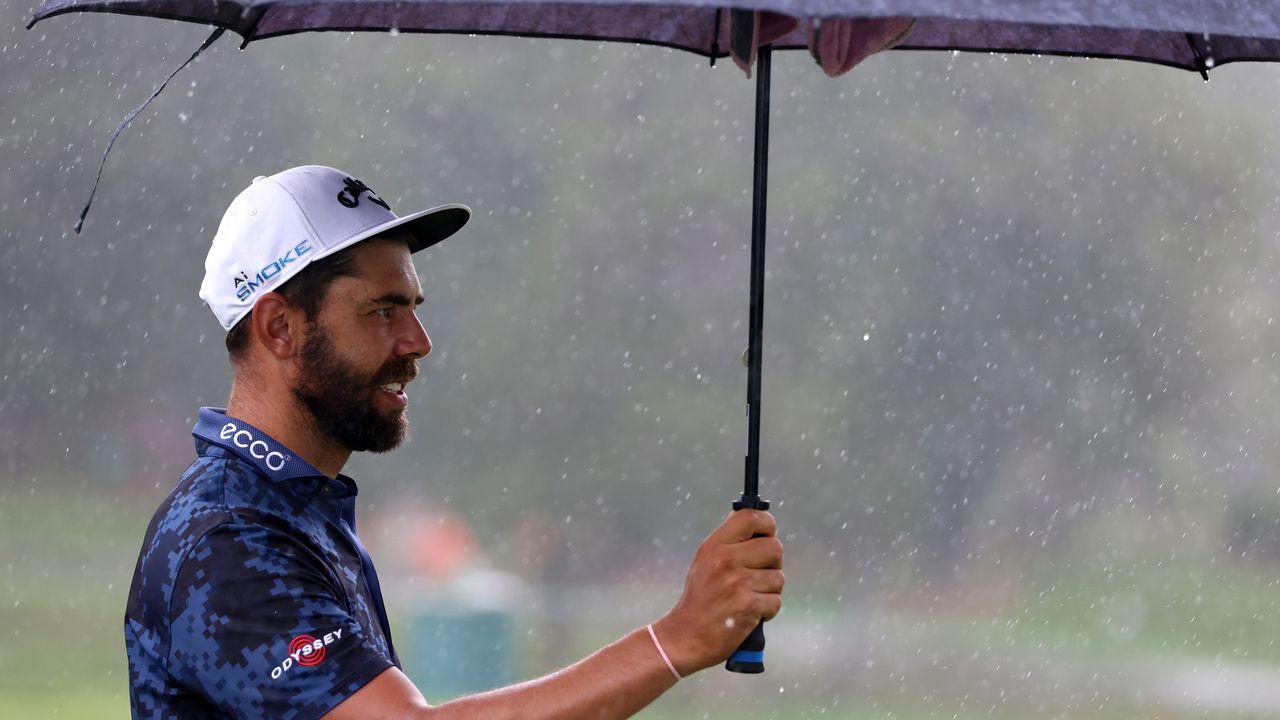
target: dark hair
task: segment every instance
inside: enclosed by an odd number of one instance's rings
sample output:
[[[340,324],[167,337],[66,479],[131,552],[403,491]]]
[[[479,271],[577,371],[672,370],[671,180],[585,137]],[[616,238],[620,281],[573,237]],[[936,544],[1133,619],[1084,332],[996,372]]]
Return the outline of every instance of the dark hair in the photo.
[[[275,290],[300,308],[309,322],[315,320],[324,301],[330,286],[337,278],[357,276],[358,271],[353,250],[361,243],[356,244],[310,264]],[[247,350],[250,332],[248,319],[252,316],[252,311],[230,329],[225,339],[225,344],[233,364],[238,362]],[[403,242],[408,242],[407,236],[389,234],[368,240]]]

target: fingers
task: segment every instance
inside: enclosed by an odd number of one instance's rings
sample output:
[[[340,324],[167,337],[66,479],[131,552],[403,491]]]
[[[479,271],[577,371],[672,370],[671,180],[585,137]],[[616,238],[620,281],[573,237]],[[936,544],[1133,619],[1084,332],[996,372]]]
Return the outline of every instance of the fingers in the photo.
[[[681,598],[661,623],[674,629],[666,633],[674,647],[668,649],[681,667],[700,669],[725,660],[759,621],[771,619],[780,612],[785,578],[782,571],[783,549],[773,517],[767,512],[745,509],[733,513],[701,544],[690,566]]]
[[[782,602],[780,594],[763,594],[758,596],[759,600],[757,607],[760,615],[761,621],[768,621],[773,619],[780,612]]]
[[[739,606],[742,614],[741,619],[748,628],[759,622],[771,620],[780,612],[782,604],[781,593],[786,580],[780,571],[772,570],[768,571],[757,571],[748,583],[753,592],[744,605]]]
[[[750,569],[781,569],[784,556],[783,544],[775,536],[750,538],[730,547],[737,563],[743,567]]]
[[[785,585],[785,574],[780,570],[770,569],[755,571],[750,575],[749,586],[753,592],[780,595]]]
[[[737,605],[742,620],[752,627],[757,622],[770,620],[780,612],[782,601],[781,595],[785,585],[785,576],[781,570],[775,569],[747,570],[737,583],[738,598]]]
[[[711,535],[708,539],[723,543],[738,543],[757,535],[775,537],[777,530],[775,520],[771,514],[765,511],[745,509],[731,512],[729,516]]]
[[[753,593],[751,606],[753,614],[761,621],[769,621],[780,612],[782,601],[781,594],[785,585],[785,576],[781,570],[773,569],[751,571],[747,585]]]

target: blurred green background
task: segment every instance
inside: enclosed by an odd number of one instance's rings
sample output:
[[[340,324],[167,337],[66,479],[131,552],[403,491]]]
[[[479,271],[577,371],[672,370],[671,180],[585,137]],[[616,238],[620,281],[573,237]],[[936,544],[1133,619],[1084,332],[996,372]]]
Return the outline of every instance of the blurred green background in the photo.
[[[111,127],[202,42],[204,29],[136,18],[62,17],[23,31],[30,8],[5,3],[0,143],[0,479],[0,717],[111,717],[129,712],[121,630],[125,594],[148,517],[192,457],[189,433],[198,406],[223,404],[230,380],[218,325],[196,297],[205,251],[227,202],[256,175],[316,161],[360,175],[399,211],[463,201],[477,212],[466,232],[418,258],[434,351],[411,395],[412,441],[391,455],[356,458],[349,470],[361,483],[360,530],[378,561],[408,673],[431,691],[433,668],[412,665],[414,619],[453,609],[496,608],[513,619],[508,650],[517,679],[546,673],[659,616],[676,598],[688,558],[736,497],[741,478],[753,85],[733,66],[653,48],[509,39],[339,34],[275,39],[240,50],[226,38],[184,72],[118,141],[83,236],[70,233]],[[831,81],[800,53],[775,58],[761,489],[772,500],[788,548],[786,609],[769,630],[769,673],[750,679],[712,670],[685,682],[642,714],[652,718],[1247,718],[1279,715],[1280,414],[1277,104],[1280,68],[1223,66],[1207,85],[1195,74],[1119,62],[894,51]]]

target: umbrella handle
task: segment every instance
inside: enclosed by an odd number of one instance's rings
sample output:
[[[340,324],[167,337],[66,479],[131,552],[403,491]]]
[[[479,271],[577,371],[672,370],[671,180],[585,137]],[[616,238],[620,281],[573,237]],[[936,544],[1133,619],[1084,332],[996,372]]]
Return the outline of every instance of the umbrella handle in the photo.
[[[766,640],[764,634],[762,621],[756,625],[747,637],[727,660],[724,668],[731,672],[747,674],[758,674],[764,672],[764,652]],[[744,494],[741,499],[733,503],[734,511],[748,509],[769,510],[769,502],[761,499],[757,496]]]
[[[749,674],[758,674],[764,672],[764,656],[765,638],[763,628],[763,621],[754,627],[752,631],[726,662],[725,669],[731,672]]]

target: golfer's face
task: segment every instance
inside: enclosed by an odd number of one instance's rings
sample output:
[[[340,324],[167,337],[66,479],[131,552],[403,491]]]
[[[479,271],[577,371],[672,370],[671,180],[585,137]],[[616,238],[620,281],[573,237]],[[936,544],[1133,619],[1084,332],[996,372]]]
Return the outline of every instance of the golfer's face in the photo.
[[[388,372],[393,367],[407,368],[414,360],[426,356],[432,349],[430,339],[417,316],[415,308],[423,302],[422,289],[408,249],[403,243],[374,241],[360,244],[354,252],[359,275],[339,278],[332,284],[326,297],[320,320],[339,358],[354,372],[377,381],[373,394],[377,407],[384,411],[401,411],[409,400],[404,387],[413,377],[413,371]]]

